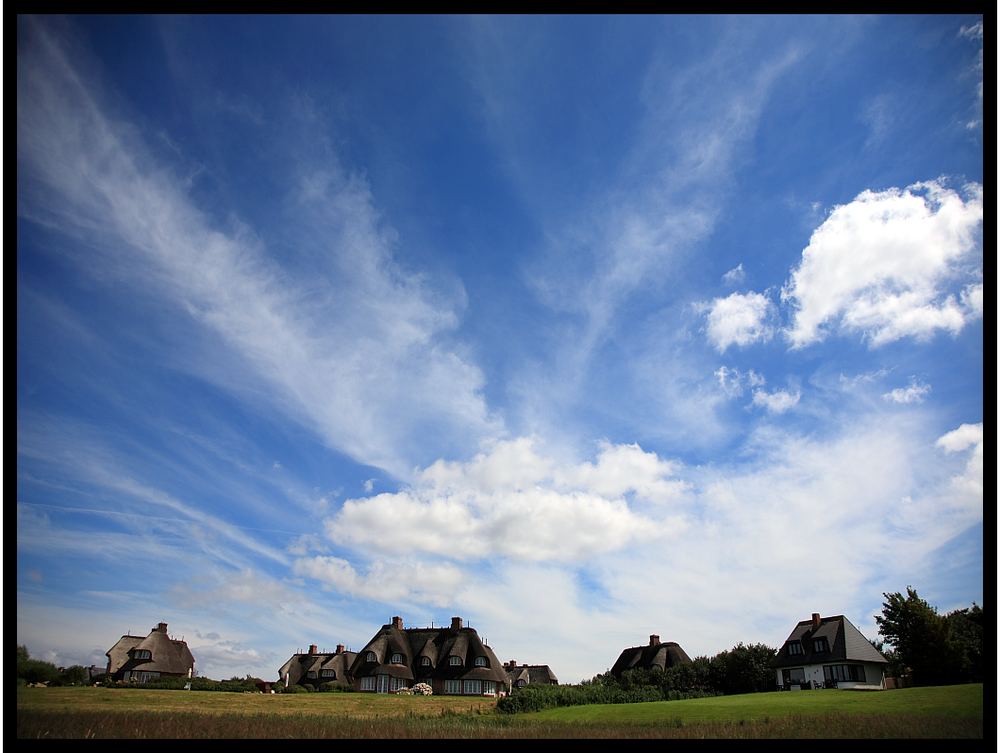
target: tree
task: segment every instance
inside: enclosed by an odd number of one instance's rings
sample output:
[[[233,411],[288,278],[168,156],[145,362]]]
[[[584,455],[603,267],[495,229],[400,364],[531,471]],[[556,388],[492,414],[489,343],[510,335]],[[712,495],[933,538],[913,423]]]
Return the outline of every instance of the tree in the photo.
[[[52,663],[31,659],[26,646],[18,645],[16,658],[17,678],[29,683],[40,682],[56,682],[61,678],[58,668]]]
[[[949,629],[949,636],[956,662],[956,670],[958,677],[965,681],[976,682],[984,682],[983,661],[983,610],[974,603],[971,608],[956,610],[947,614],[945,618]]]
[[[965,615],[956,615],[951,621],[922,599],[912,587],[907,586],[905,598],[901,593],[884,593],[883,614],[874,616],[881,635],[894,647],[902,664],[910,670],[915,685],[937,685],[964,681],[968,674],[967,657],[974,661],[975,651],[974,640],[962,643],[953,639],[951,629],[954,624],[956,636],[968,627]],[[981,638],[979,660],[981,665]]]
[[[775,672],[769,665],[777,650],[763,644],[745,645],[741,642],[728,651],[719,652],[711,661],[711,673],[712,683],[717,690],[726,694],[737,694],[759,692],[773,689],[775,685]]]

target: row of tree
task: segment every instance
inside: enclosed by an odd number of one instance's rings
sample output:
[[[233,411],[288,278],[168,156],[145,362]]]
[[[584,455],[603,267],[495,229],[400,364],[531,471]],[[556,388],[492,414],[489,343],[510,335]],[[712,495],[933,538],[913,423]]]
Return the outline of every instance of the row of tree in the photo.
[[[90,678],[88,670],[80,665],[75,665],[62,670],[49,662],[31,658],[26,646],[18,645],[16,665],[18,680],[28,683],[45,683],[49,685],[78,685],[87,684]]]

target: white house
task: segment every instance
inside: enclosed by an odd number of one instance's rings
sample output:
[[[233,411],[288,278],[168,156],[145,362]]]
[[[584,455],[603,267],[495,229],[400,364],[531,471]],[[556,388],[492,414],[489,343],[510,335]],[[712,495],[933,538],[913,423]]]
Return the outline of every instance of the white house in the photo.
[[[776,672],[776,678],[779,690],[796,690],[818,688],[848,688],[853,687],[884,688],[884,669],[888,661],[856,627],[844,616],[823,617],[813,612],[811,619],[802,621],[797,624],[771,663]]]

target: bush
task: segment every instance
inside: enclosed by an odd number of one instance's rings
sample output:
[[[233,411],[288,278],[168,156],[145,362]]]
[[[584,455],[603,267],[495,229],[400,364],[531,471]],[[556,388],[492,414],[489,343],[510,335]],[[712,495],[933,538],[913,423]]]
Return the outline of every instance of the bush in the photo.
[[[295,685],[290,685],[282,690],[283,693],[304,693],[309,692],[311,686]]]

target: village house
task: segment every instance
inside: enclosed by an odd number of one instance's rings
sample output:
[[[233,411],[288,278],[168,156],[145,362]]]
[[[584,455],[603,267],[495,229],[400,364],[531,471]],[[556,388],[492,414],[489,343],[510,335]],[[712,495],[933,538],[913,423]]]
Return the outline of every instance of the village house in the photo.
[[[507,686],[510,691],[532,684],[537,685],[558,685],[558,680],[548,665],[534,665],[524,664],[518,665],[515,660],[511,660],[504,664],[504,668],[507,675]]]
[[[331,683],[335,686],[345,688],[352,688],[350,669],[357,655],[355,652],[346,651],[343,644],[338,644],[334,652],[319,652],[317,644],[311,644],[307,653],[296,653],[278,670],[279,678],[285,689],[291,685],[312,685],[317,688],[324,684]]]
[[[799,621],[769,666],[774,669],[779,690],[795,690],[819,688],[884,688],[884,668],[889,662],[856,627],[844,616],[821,617],[819,613],[813,613],[810,620]]]
[[[474,628],[463,626],[462,617],[453,617],[450,627],[405,628],[401,617],[395,615],[390,623],[384,625],[358,653],[351,668],[354,690],[387,694],[421,682],[430,685],[434,694],[456,695],[497,696],[507,691],[507,674],[491,648],[481,639]]]
[[[185,641],[169,638],[167,631],[167,623],[161,622],[146,636],[123,635],[115,645],[105,653],[108,658],[107,673],[110,679],[116,681],[122,680],[141,684],[164,677],[193,677],[195,660]]]
[[[624,671],[634,669],[664,670],[682,663],[691,663],[691,659],[676,642],[661,642],[659,635],[651,634],[648,645],[628,648],[624,649],[610,671],[614,677],[620,678]]]

